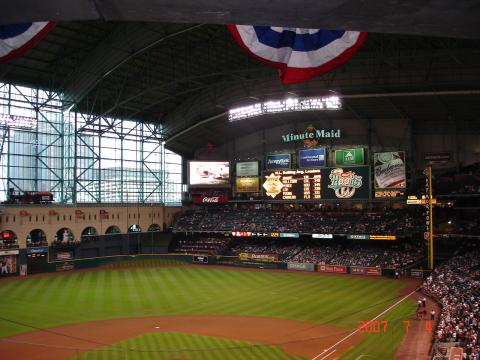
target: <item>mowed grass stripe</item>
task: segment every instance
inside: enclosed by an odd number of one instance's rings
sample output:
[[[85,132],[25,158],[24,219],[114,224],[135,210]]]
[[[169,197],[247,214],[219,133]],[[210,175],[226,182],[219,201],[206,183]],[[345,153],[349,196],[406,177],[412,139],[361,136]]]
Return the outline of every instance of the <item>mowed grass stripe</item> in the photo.
[[[96,351],[83,354],[75,358],[80,360],[92,359],[91,354],[101,354],[101,360],[124,359],[145,359],[150,358],[159,360],[168,359],[214,360],[236,360],[243,359],[247,360],[251,359],[266,360],[301,360],[304,358],[297,356],[291,356],[287,354],[280,348],[267,345],[262,345],[234,340],[203,336],[178,333],[154,333],[127,340],[117,344]],[[110,352],[105,350],[120,346],[128,350],[134,348],[145,351]],[[154,344],[154,348],[148,348],[149,344]],[[176,351],[168,351],[171,349],[179,349]],[[154,354],[154,357],[149,356],[148,354]]]

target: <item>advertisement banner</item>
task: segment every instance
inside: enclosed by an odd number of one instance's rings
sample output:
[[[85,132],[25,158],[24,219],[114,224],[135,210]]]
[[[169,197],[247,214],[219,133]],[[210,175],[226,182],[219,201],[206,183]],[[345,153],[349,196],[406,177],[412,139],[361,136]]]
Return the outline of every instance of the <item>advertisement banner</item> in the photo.
[[[339,273],[346,274],[347,272],[347,268],[346,266],[338,265],[330,265],[318,264],[317,266],[317,270],[318,272],[329,273]]]
[[[451,161],[451,157],[450,153],[428,153],[424,155],[424,160],[427,165],[431,165],[433,166],[440,165],[444,165],[450,162]]]
[[[0,276],[5,276],[12,275],[17,273],[17,255],[1,255],[0,258]]]
[[[236,192],[239,193],[244,193],[259,192],[259,177],[248,177],[238,178],[237,176],[236,181]]]
[[[202,191],[197,189],[191,191],[191,196],[193,204],[223,204],[228,203],[229,199],[227,190],[204,190]]]
[[[365,165],[364,148],[352,148],[350,149],[339,149],[334,151],[334,160],[335,166]]]
[[[333,239],[333,234],[312,234],[312,238],[327,239]]]
[[[193,258],[193,262],[195,263],[199,263],[208,264],[208,256],[196,255],[194,255]]]
[[[276,254],[265,254],[245,253],[240,253],[239,256],[240,260],[245,261],[250,261],[252,260],[266,262],[274,262],[278,261],[278,255]]]
[[[73,252],[69,251],[61,251],[56,253],[55,258],[57,260],[72,260],[73,258]]]
[[[27,254],[33,254],[42,253],[46,253],[48,252],[48,248],[44,247],[46,248],[27,248]]]
[[[0,252],[0,256],[9,255],[17,255],[19,254],[19,250],[3,250],[1,251]]]
[[[400,151],[398,152],[390,152],[374,153],[374,174],[375,188],[378,189],[401,188],[402,189],[406,188],[405,152]]]
[[[194,187],[230,187],[230,166],[228,161],[190,161],[189,164],[188,171],[189,186]]]
[[[370,188],[370,170],[369,166],[359,166],[355,167],[329,168],[322,169],[322,174],[321,179],[322,183],[321,187],[322,191],[322,199],[337,200],[348,200],[369,199],[371,194]]]
[[[273,155],[267,155],[266,158],[265,166],[267,170],[288,169],[292,168],[291,167],[291,155],[289,154],[277,154]]]
[[[249,161],[247,162],[237,162],[236,165],[236,176],[239,177],[255,177],[259,176],[259,162],[257,161]]]
[[[317,168],[325,166],[325,148],[319,148],[315,149],[301,150],[300,149],[298,159],[298,168]]]
[[[377,276],[381,276],[381,268],[371,267],[350,267],[350,272],[351,274],[360,275]]]
[[[56,266],[56,270],[57,272],[66,271],[74,270],[74,263],[70,263],[66,262],[62,264],[57,264]]]
[[[410,276],[416,278],[423,278],[423,271],[421,270],[415,269],[411,269],[410,272]]]
[[[314,265],[310,263],[302,263],[294,262],[291,262],[287,263],[287,269],[292,270],[304,271],[308,271],[313,272],[314,270]]]

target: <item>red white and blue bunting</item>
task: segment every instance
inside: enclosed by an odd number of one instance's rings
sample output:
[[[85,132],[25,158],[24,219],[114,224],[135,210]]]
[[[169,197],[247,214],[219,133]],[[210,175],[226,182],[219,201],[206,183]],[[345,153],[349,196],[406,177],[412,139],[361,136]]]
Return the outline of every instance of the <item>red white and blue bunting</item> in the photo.
[[[282,82],[287,84],[298,83],[329,72],[350,59],[362,44],[367,36],[367,32],[349,31],[341,31],[310,29],[241,25],[227,25],[230,31],[238,43],[253,57],[269,65],[279,69]]]
[[[22,55],[37,44],[56,24],[53,22],[48,21],[44,22],[39,22],[4,25],[0,25],[0,61],[6,61],[12,58],[17,57]]]

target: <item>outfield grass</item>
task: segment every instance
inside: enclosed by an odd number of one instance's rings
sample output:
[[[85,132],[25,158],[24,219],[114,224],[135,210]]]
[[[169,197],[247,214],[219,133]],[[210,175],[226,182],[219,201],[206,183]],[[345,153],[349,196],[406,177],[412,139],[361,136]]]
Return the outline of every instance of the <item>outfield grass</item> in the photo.
[[[155,360],[181,359],[198,360],[236,360],[241,359],[278,360],[304,360],[304,357],[294,356],[288,354],[282,349],[278,347],[249,342],[197,335],[189,335],[181,333],[171,332],[166,332],[162,333],[152,333],[126,340],[98,350],[88,352],[74,358],[77,360],[101,360],[124,359],[134,360],[138,359]]]
[[[34,327],[45,328],[64,324],[114,318],[180,314],[185,315],[248,315],[300,320],[355,329],[359,320],[368,320],[398,300],[403,282],[397,280],[360,278],[352,276],[332,276],[286,272],[260,272],[228,270],[189,266],[185,267],[176,267],[80,272],[47,277],[0,282],[1,313],[0,318],[0,337],[28,331]],[[379,333],[368,336],[361,346],[365,347],[359,354],[374,351],[379,354],[387,354],[394,351],[403,337],[403,332],[393,332],[393,324],[385,335],[385,339],[379,342]],[[414,311],[415,305],[412,301],[407,301],[381,319],[397,319],[399,324]],[[377,359],[388,359],[392,356],[381,356]]]

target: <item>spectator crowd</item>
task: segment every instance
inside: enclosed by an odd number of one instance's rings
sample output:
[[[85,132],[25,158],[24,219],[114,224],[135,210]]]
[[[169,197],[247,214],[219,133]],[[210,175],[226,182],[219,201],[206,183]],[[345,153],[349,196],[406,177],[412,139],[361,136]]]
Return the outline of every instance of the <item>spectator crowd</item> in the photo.
[[[435,269],[423,284],[423,290],[434,298],[440,303],[442,308],[436,335],[439,342],[455,342],[464,348],[464,359],[473,360],[480,360],[480,345],[479,341],[480,323],[480,249],[475,247],[461,255],[457,255]]]
[[[227,206],[212,209],[204,208],[186,212],[178,219],[173,228],[173,232],[215,232],[238,231],[265,232],[289,232],[305,234],[319,233],[338,234],[394,234],[399,236],[409,234],[416,228],[420,228],[420,219],[414,217],[406,211],[398,210],[366,211],[347,210],[305,211],[282,211],[259,209],[237,209]]]

